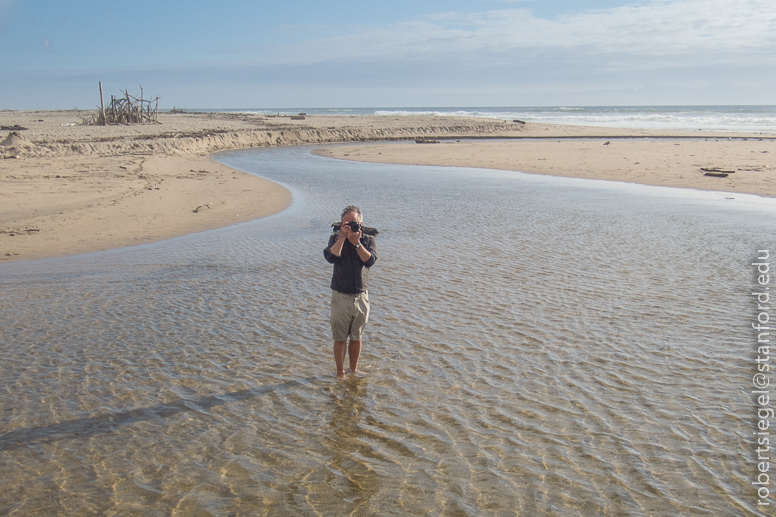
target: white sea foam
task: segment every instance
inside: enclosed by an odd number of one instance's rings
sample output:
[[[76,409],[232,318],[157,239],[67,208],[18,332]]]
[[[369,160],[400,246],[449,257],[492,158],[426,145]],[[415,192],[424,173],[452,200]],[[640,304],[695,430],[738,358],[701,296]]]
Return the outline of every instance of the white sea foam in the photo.
[[[504,108],[422,109],[381,109],[373,111],[374,115],[390,116],[413,115],[462,116],[482,117],[507,120],[518,119],[533,122],[561,124],[653,129],[700,130],[776,133],[776,106],[672,106],[670,107],[588,107]]]
[[[293,115],[303,112],[309,115],[330,115],[419,116],[480,117],[501,120],[523,120],[529,122],[610,127],[679,130],[694,130],[765,133],[776,133],[776,106],[606,106],[600,107],[563,106],[559,107],[409,107],[387,108],[376,107],[358,108],[256,108],[212,110],[205,109],[192,111],[214,111],[246,113]]]

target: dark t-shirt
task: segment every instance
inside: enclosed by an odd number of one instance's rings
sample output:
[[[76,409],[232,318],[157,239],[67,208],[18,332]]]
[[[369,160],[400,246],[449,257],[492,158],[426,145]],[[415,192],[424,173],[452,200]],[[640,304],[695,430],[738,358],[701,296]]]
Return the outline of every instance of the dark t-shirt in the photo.
[[[367,291],[369,278],[369,269],[377,259],[375,238],[370,235],[362,235],[360,242],[372,255],[366,263],[361,260],[355,247],[349,240],[345,240],[340,257],[331,254],[331,249],[340,234],[336,232],[330,236],[328,245],[324,250],[324,256],[326,260],[334,265],[331,283],[331,289],[347,294],[355,294]]]

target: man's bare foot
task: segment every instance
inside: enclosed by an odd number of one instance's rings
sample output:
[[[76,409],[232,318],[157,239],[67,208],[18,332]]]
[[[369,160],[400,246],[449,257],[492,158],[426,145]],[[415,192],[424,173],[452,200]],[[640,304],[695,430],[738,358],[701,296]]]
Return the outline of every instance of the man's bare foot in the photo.
[[[344,372],[340,373],[339,372],[336,376],[337,380],[343,380],[347,379],[347,374]]]
[[[358,369],[350,372],[355,376],[358,377],[365,377],[369,374],[365,371],[361,370]]]

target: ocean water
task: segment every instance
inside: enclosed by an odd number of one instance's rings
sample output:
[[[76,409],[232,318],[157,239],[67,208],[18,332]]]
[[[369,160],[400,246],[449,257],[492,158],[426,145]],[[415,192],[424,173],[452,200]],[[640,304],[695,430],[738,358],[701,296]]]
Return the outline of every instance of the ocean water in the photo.
[[[67,258],[0,265],[0,401],[0,514],[29,515],[740,515],[757,513],[753,401],[752,266],[757,250],[774,248],[776,201],[759,197],[527,175],[511,172],[342,162],[312,155],[309,148],[278,148],[224,153],[217,160],[288,186],[295,197],[292,207],[277,216],[155,244]],[[362,362],[371,372],[369,377],[336,382],[328,323],[330,267],[321,254],[340,209],[350,203],[363,207],[366,223],[381,230],[370,292],[373,314],[365,336]]]
[[[389,116],[414,115],[471,116],[507,120],[517,119],[532,122],[610,127],[679,130],[699,130],[738,132],[776,133],[776,105],[736,105],[732,106],[592,106],[520,107],[453,107],[389,108],[305,108],[206,110],[200,111],[239,111],[266,114],[296,114],[302,112],[312,115],[378,115]]]

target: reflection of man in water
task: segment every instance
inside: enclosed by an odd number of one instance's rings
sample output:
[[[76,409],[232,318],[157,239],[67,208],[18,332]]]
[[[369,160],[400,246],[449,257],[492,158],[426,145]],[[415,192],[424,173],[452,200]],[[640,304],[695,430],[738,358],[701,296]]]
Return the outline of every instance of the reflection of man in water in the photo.
[[[364,440],[363,421],[369,418],[369,410],[366,403],[368,383],[343,383],[329,391],[330,402],[321,409],[331,410],[328,431],[322,433],[323,443],[326,448],[324,453],[327,472],[325,483],[327,488],[337,494],[340,502],[338,515],[369,515],[378,513],[370,510],[374,500],[382,490],[380,480],[382,476],[377,469],[372,468],[369,462],[354,460],[354,457],[375,458],[375,451],[369,440]]]
[[[361,226],[362,218],[361,210],[354,206],[348,206],[342,212],[340,225],[329,238],[328,246],[324,250],[325,259],[334,265],[331,286],[332,291],[331,306],[331,325],[334,342],[334,354],[338,380],[346,378],[344,367],[344,360],[347,352],[351,373],[362,374],[357,368],[362,346],[362,333],[369,316],[369,303],[367,290],[369,278],[369,269],[377,259],[375,239],[373,235],[378,233],[372,229],[371,234],[366,234]]]

